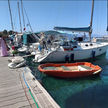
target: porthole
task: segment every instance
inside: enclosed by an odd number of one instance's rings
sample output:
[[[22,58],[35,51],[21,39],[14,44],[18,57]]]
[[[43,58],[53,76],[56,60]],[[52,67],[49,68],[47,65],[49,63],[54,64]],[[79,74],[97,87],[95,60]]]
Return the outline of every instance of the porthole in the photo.
[[[91,46],[93,46],[92,42],[90,45]]]
[[[102,49],[99,49],[100,52]]]
[[[85,46],[88,46],[88,44],[85,44]]]

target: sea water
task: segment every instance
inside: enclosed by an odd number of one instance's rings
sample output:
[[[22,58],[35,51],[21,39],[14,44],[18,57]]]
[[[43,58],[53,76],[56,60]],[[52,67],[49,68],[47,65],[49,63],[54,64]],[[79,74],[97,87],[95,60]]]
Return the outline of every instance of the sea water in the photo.
[[[107,53],[96,58],[94,59],[96,60],[90,60],[87,62],[92,62],[93,64],[98,65],[102,68],[102,71],[100,75],[98,76],[87,77],[81,78],[77,78],[65,79],[57,78],[49,76],[46,75],[39,72],[37,68],[39,64],[37,64],[32,62],[32,58],[29,58],[27,59],[29,67],[30,67],[33,73],[36,77],[38,79],[39,79],[44,87],[58,104],[59,104],[61,108],[108,108],[108,73],[108,51]]]

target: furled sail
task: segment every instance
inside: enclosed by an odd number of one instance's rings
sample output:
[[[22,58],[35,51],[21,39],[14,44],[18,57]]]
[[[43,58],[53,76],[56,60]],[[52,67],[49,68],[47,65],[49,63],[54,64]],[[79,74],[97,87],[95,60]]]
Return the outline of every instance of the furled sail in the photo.
[[[78,32],[90,32],[91,31],[91,27],[90,26],[88,27],[79,28],[75,28],[63,27],[54,27],[55,30],[67,31]]]

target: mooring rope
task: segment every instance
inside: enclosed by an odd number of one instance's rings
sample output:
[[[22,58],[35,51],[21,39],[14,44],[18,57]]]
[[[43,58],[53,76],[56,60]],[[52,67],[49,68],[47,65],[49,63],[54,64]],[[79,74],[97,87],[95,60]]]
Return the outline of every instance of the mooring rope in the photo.
[[[24,71],[23,73],[23,78],[26,86],[29,90],[29,92],[32,98],[35,103],[36,107],[39,108],[39,107],[34,97],[31,92],[29,85],[28,85],[24,75]],[[25,70],[26,72],[26,69]]]
[[[24,72],[23,73],[23,77],[25,84],[26,85],[28,89],[30,89],[25,79]]]
[[[22,81],[20,73],[19,72],[19,76],[22,86],[24,90],[25,95],[31,107],[32,107],[32,105],[27,95],[26,90],[26,85],[24,88],[23,83],[23,81]],[[18,69],[17,70],[18,72]],[[24,83],[24,85],[25,85],[25,84]]]

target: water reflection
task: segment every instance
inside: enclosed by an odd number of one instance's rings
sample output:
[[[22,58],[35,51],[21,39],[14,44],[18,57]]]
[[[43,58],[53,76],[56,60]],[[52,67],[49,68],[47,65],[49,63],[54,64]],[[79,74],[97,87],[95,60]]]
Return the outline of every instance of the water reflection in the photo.
[[[93,77],[80,78],[76,79],[59,79],[51,77],[44,77],[42,81],[44,86],[49,92],[59,105],[63,108],[64,108],[66,101],[70,96],[74,96],[73,95],[85,90],[89,88],[93,87],[98,84],[101,83],[102,83],[100,77],[98,76]]]
[[[84,89],[83,90],[79,92],[69,96],[65,101],[65,103],[64,107],[67,108],[72,108],[70,107],[75,108],[108,108],[108,101],[107,103],[108,91],[107,93],[108,89],[108,85],[105,85],[101,83],[99,84],[97,84],[91,87]]]

